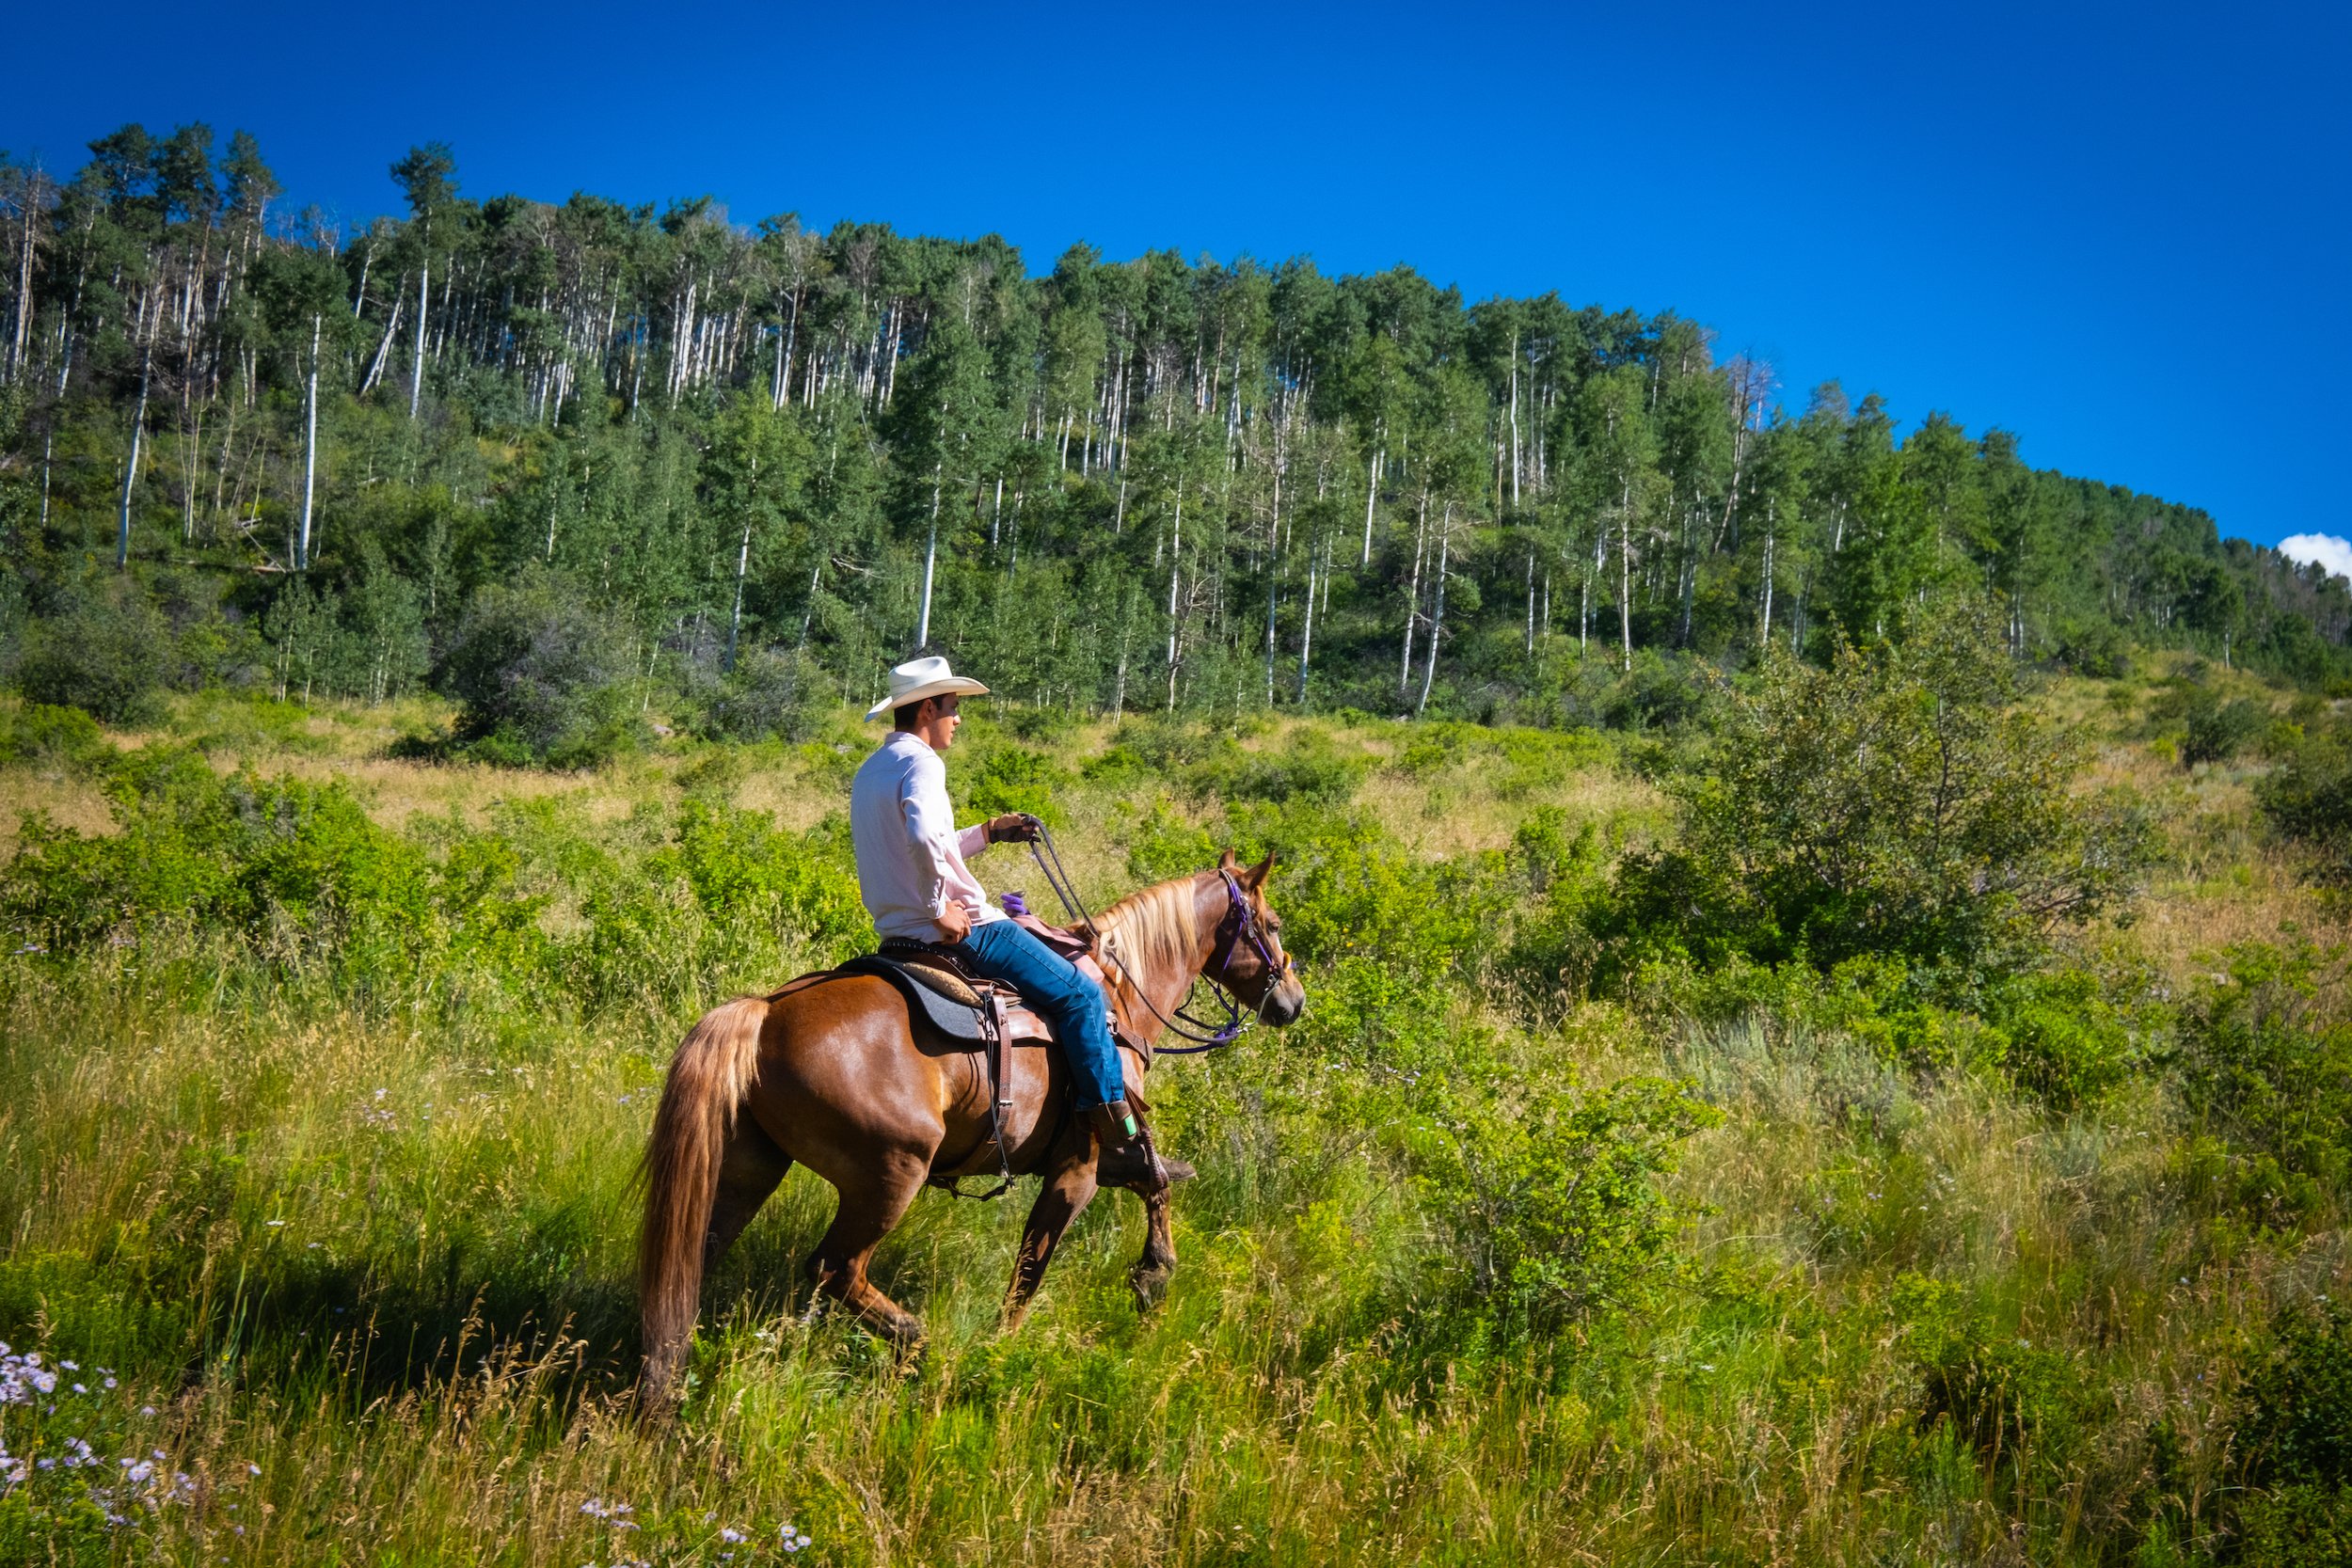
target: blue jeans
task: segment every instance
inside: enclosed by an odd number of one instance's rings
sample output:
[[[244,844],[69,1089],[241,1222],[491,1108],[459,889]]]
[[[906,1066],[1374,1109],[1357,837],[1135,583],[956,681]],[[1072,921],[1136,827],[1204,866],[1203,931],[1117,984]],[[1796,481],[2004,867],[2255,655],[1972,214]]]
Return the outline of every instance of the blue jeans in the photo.
[[[1124,1099],[1123,1075],[1109,1028],[1104,993],[1092,980],[1014,922],[1009,919],[975,926],[965,940],[948,950],[976,974],[1010,984],[1053,1024],[1057,1039],[1076,1077],[1076,1103],[1082,1109]]]

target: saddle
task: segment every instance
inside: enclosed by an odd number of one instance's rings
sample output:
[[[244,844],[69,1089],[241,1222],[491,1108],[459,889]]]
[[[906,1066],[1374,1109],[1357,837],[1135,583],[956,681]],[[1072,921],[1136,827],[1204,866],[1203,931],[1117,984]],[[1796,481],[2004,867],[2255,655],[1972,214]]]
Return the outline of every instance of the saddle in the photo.
[[[771,1001],[810,985],[846,976],[872,976],[890,984],[900,993],[912,1019],[922,1018],[947,1040],[977,1050],[990,1088],[990,1139],[998,1165],[998,1185],[988,1193],[962,1193],[957,1178],[933,1176],[932,1181],[961,1196],[993,1199],[1010,1187],[1012,1180],[1005,1145],[1005,1117],[1012,1103],[1007,1097],[1007,1051],[1016,1043],[1052,1041],[1052,1026],[1010,987],[969,974],[950,954],[926,942],[885,938],[878,952],[851,958],[834,969],[802,976],[771,996]],[[1112,994],[1092,954],[1091,933],[1053,927],[1025,912],[1009,916]],[[1113,1040],[1150,1062],[1150,1050],[1123,1029],[1114,1006],[1111,1018]],[[1065,1093],[1058,1113],[1065,1120],[1072,1112]]]
[[[899,990],[914,1015],[926,1019],[946,1037],[962,1043],[987,1046],[997,1036],[1009,1042],[1054,1039],[1051,1025],[1025,1001],[1015,988],[968,974],[952,955],[932,944],[910,939],[884,939],[878,952],[851,959],[831,972],[835,974],[868,974],[884,979]],[[1093,940],[1089,933],[1049,925],[1027,913],[1009,916],[1056,953],[1071,962],[1110,994],[1103,974],[1092,955]],[[1133,1048],[1115,1015],[1111,1022],[1115,1037]]]
[[[833,974],[871,975],[886,980],[901,992],[912,1015],[927,1020],[939,1033],[960,1043],[987,1046],[1002,1040],[1051,1039],[1051,1026],[1009,987],[969,974],[948,956],[924,943],[887,940],[880,952],[850,959],[836,968]]]

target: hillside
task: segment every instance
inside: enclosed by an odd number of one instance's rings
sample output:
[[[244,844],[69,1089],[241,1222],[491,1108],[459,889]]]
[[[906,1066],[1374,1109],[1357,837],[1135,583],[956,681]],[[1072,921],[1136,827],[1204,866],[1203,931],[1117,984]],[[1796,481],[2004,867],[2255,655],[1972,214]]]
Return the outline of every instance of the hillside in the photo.
[[[1311,998],[1302,1022],[1152,1073],[1170,1141],[1203,1167],[1176,1202],[1179,1269],[1164,1307],[1139,1317],[1123,1284],[1141,1214],[1122,1197],[1088,1212],[1018,1336],[993,1330],[1026,1191],[997,1206],[924,1196],[877,1266],[932,1337],[909,1369],[838,1315],[804,1316],[800,1265],[829,1215],[829,1190],[797,1171],[711,1284],[682,1424],[647,1429],[631,1415],[633,1163],[670,1046],[702,1008],[870,942],[847,873],[838,802],[873,730],[829,707],[801,745],[667,738],[594,769],[554,774],[401,756],[402,738],[449,721],[422,705],[183,697],[151,729],[106,735],[61,709],[0,710],[0,799],[33,807],[1,869],[0,1130],[0,1321],[29,1402],[0,1405],[5,1550],[65,1560],[773,1561],[803,1532],[814,1561],[2301,1562],[2342,1524],[2345,1248],[2352,1039],[2327,841],[2293,836],[2280,778],[2346,776],[2328,708],[2194,661],[2125,680],[1970,690],[2009,659],[1966,626],[1931,628],[1907,662],[1776,669],[1666,747],[1598,735],[1360,719],[1083,722],[983,703],[949,762],[960,812],[1032,808],[1053,819],[1090,901],[1239,848],[1282,854],[1272,893]],[[1825,773],[1813,750],[1850,722],[1937,736],[1956,767],[1955,861],[1931,846],[1902,773]],[[1743,814],[1817,778],[1858,804],[1840,831],[1868,852],[1836,899]],[[2234,760],[2182,765],[2224,711],[2265,716]],[[991,886],[1041,890],[1033,866],[1001,847],[978,863]]]
[[[1768,642],[1822,658],[1836,640],[1899,637],[1921,607],[1961,594],[1994,602],[2018,657],[2103,675],[2137,645],[2183,649],[2318,687],[2352,674],[2345,585],[2220,533],[2202,513],[2025,463],[2026,439],[1825,388],[1779,388],[1768,364],[1718,356],[1703,325],[1543,298],[1468,301],[1406,269],[1333,279],[1308,263],[1064,254],[1044,277],[1000,241],[902,236],[870,224],[810,233],[787,214],[741,227],[707,198],[653,209],[468,195],[447,148],[414,149],[390,170],[408,214],[348,230],[280,191],[252,138],[124,127],[70,180],[0,161],[0,517],[11,569],[0,586],[0,655],[35,696],[127,717],[157,682],[385,699],[466,680],[453,655],[485,591],[514,589],[557,606],[582,677],[685,705],[704,728],[798,733],[803,703],[866,697],[881,667],[928,642],[978,666],[1023,702],[1098,712],[1363,709],[1539,723],[1647,723],[1672,706],[1685,659],[1744,665]]]
[[[1799,400],[1693,323],[1538,299],[1470,302],[1419,277],[1071,251],[1042,277],[1005,245],[671,209],[472,198],[437,145],[393,166],[407,214],[347,230],[283,197],[251,138],[124,128],[69,182],[0,159],[0,1560],[87,1563],[1453,1563],[2293,1565],[2352,1561],[2351,592],[2180,506],[2025,465],[2020,439],[1820,388]],[[912,1362],[812,1302],[803,1272],[833,1195],[797,1169],[707,1285],[683,1406],[666,1425],[637,1407],[636,1167],[673,1046],[706,1009],[870,947],[842,811],[883,669],[926,647],[989,682],[947,763],[958,815],[1040,814],[1091,904],[1238,852],[1280,859],[1268,891],[1309,1000],[1298,1022],[1152,1071],[1160,1126],[1201,1174],[1175,1196],[1175,1279],[1151,1312],[1126,1288],[1142,1216],[1120,1195],[1080,1218],[1024,1328],[1000,1334],[997,1309],[1033,1181],[998,1205],[926,1193],[877,1257],[876,1279],[930,1331]],[[976,869],[1045,905],[1038,868],[1001,846]]]

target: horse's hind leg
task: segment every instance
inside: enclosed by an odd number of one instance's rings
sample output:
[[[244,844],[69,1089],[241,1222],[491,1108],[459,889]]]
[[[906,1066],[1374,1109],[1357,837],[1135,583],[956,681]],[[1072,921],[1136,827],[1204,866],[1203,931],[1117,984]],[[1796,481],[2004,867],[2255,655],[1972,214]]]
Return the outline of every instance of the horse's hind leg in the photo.
[[[704,1266],[706,1275],[719,1261],[787,1174],[792,1163],[762,1129],[747,1117],[739,1118],[723,1153],[705,1246]]]
[[[1139,1310],[1149,1310],[1159,1304],[1176,1261],[1170,1220],[1169,1192],[1165,1188],[1144,1199],[1147,1214],[1147,1236],[1142,1255],[1130,1272],[1130,1284],[1136,1294]]]
[[[818,1291],[848,1305],[876,1332],[890,1339],[903,1354],[918,1350],[925,1337],[920,1320],[898,1306],[868,1281],[866,1271],[874,1249],[900,1219],[922,1186],[926,1172],[923,1163],[910,1159],[860,1174],[848,1185],[836,1183],[840,1200],[836,1214],[808,1265]]]

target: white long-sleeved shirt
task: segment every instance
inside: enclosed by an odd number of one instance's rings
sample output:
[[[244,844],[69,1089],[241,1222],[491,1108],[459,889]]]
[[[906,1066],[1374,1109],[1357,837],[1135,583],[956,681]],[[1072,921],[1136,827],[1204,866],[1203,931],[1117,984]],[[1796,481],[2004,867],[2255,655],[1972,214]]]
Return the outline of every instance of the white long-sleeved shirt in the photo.
[[[894,731],[856,771],[851,789],[850,822],[863,900],[882,936],[939,941],[939,917],[950,904],[962,906],[976,927],[1007,917],[992,906],[965,862],[988,845],[983,824],[957,832],[946,786],[944,761],[927,743],[909,732]]]

